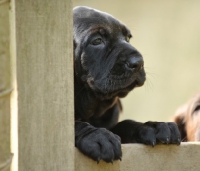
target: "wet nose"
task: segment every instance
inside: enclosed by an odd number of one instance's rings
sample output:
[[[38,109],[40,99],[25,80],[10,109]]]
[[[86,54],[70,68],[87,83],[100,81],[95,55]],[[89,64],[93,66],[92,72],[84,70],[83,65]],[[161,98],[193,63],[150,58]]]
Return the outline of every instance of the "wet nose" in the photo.
[[[142,69],[143,69],[144,62],[142,57],[138,56],[140,57],[136,56],[138,57],[132,56],[127,59],[125,64],[127,69],[130,70],[136,71],[136,72]]]

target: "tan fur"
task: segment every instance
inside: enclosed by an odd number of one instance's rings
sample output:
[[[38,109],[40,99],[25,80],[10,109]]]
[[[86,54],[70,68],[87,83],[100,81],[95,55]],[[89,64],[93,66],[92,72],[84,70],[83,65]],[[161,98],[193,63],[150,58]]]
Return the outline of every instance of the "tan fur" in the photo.
[[[200,92],[190,99],[188,103],[178,109],[173,119],[173,121],[177,123],[178,126],[182,136],[182,141],[200,141],[200,109],[195,111],[195,110],[199,105],[200,107]]]

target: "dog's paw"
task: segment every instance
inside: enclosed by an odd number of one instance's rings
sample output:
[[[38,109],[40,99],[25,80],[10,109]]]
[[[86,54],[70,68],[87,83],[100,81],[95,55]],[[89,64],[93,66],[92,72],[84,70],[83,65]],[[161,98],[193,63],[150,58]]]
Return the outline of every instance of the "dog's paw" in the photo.
[[[172,122],[151,122],[141,123],[129,120],[125,120],[117,124],[112,130],[113,132],[121,137],[122,143],[141,143],[153,146],[153,147],[157,144],[177,144],[179,145],[181,141],[181,137],[180,133],[176,124]]]
[[[101,159],[105,161],[105,162],[109,162],[113,163],[114,160],[121,160],[122,155],[121,146],[121,140],[119,136],[114,134],[111,132],[103,128],[96,128],[90,125],[89,125],[83,129],[85,130],[80,132],[83,132],[77,136],[76,135],[75,144],[76,146],[81,152],[99,163],[99,162]]]
[[[181,141],[180,133],[176,124],[172,122],[147,122],[138,127],[138,141],[142,143],[147,144],[154,146],[161,143],[164,144],[177,144],[179,145]]]

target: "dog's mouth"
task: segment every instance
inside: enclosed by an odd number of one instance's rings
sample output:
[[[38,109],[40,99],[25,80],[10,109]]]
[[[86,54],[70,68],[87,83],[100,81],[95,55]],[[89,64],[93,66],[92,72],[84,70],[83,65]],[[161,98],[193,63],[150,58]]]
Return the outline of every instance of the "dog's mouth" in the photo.
[[[98,94],[98,98],[100,93],[102,97],[102,98],[107,99],[111,98],[115,96],[121,97],[125,97],[130,91],[136,87],[139,87],[143,85],[146,79],[145,73],[143,69],[142,71],[132,74],[126,72],[120,75],[109,75],[105,78],[96,80],[92,79],[87,80],[88,83],[91,89],[92,89]]]

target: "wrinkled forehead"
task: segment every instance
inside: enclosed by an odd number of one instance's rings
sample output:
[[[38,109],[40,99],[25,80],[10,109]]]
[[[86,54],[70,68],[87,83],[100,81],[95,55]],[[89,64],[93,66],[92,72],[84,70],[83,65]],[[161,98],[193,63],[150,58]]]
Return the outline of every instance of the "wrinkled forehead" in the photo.
[[[109,14],[98,10],[86,7],[75,7],[73,11],[74,31],[77,35],[77,33],[82,33],[86,31],[90,30],[94,28],[105,28],[110,32],[114,33],[115,32],[121,32],[124,34],[126,34],[130,32],[126,27],[126,26]]]

